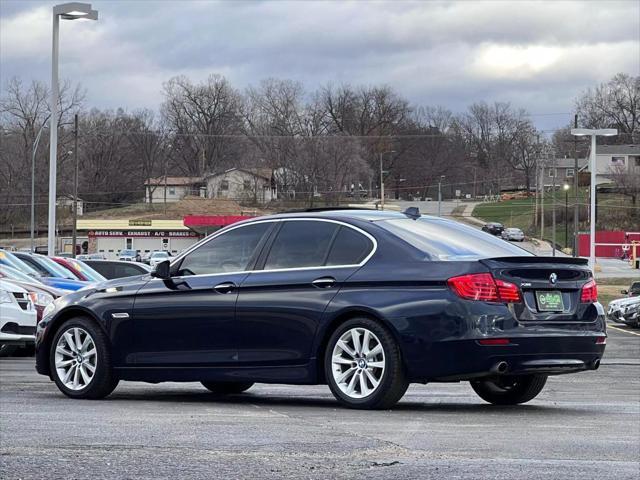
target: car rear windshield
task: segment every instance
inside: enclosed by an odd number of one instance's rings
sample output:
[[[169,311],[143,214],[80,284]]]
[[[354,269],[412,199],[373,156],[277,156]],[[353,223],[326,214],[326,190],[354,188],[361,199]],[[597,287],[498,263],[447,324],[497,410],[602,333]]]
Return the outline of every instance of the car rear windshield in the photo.
[[[433,260],[456,261],[509,256],[531,256],[532,254],[510,243],[474,228],[456,222],[432,217],[428,218],[423,217],[416,220],[408,219],[391,219],[379,221],[376,223],[425,253]]]

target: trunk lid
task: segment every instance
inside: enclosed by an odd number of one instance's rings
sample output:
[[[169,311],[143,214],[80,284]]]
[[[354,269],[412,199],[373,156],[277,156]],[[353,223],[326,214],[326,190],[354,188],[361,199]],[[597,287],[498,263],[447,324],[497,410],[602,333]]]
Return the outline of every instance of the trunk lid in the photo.
[[[592,303],[581,303],[582,287],[593,278],[586,259],[567,257],[551,257],[528,256],[524,257],[505,257],[486,259],[479,261],[489,268],[494,278],[515,284],[520,288],[524,303],[513,304],[514,312],[519,321],[530,322],[594,322],[597,318],[597,310]]]

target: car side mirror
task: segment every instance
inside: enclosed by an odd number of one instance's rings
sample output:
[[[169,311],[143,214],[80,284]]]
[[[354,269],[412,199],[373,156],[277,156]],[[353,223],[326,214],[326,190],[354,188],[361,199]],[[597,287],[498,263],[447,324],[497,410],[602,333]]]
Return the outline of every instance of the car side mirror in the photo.
[[[152,269],[151,274],[152,277],[163,279],[170,279],[170,263],[168,259],[159,263]]]
[[[629,293],[628,290],[624,289],[623,289],[619,292],[622,294],[627,295]]]

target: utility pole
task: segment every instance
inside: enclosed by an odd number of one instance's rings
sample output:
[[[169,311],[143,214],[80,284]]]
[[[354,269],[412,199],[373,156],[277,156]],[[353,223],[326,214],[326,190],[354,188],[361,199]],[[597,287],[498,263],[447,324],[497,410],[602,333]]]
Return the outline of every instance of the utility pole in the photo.
[[[165,156],[164,167],[164,214],[166,218],[167,212],[167,156]]]
[[[539,158],[536,158],[535,167],[535,185],[534,208],[534,224],[536,231],[539,223],[538,212],[538,208],[539,186]]]
[[[73,213],[72,236],[72,258],[76,257],[77,228],[78,204],[78,180],[79,174],[78,151],[78,115],[76,112],[74,119],[74,151],[75,167],[74,178]]]
[[[442,199],[441,190],[441,186],[442,180],[446,177],[443,175],[441,175],[438,181],[438,217],[442,216],[441,215],[441,203]]]
[[[384,190],[384,180],[383,159],[383,155],[387,153],[396,153],[395,149],[388,151],[380,152],[379,157],[380,182],[381,205],[381,209],[384,210],[384,203],[385,199]]]
[[[579,166],[577,148],[577,137],[574,135],[574,217],[573,248],[573,256],[578,257],[578,239],[579,217],[579,174],[578,176]],[[575,114],[574,121],[574,128],[578,129],[578,114]]]
[[[384,188],[383,167],[383,152],[381,152],[379,158],[380,181],[380,185],[381,205],[381,210],[384,210]]]

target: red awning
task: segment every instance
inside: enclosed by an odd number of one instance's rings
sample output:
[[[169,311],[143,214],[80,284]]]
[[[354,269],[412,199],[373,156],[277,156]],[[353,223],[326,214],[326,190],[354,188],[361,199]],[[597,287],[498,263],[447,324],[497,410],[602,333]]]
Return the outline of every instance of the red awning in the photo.
[[[215,227],[223,227],[245,220],[252,218],[252,216],[236,215],[188,215],[183,218],[184,226],[197,230],[198,228]]]

